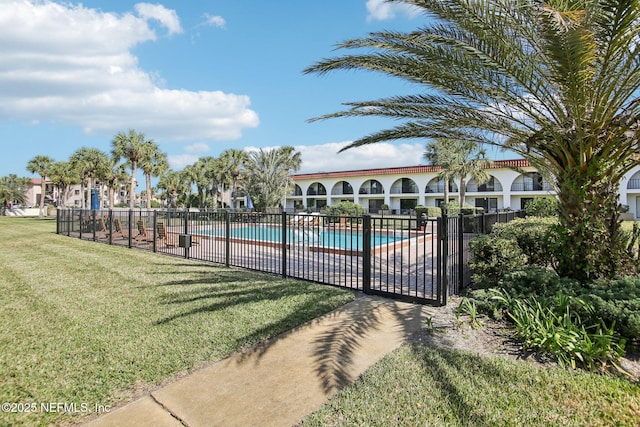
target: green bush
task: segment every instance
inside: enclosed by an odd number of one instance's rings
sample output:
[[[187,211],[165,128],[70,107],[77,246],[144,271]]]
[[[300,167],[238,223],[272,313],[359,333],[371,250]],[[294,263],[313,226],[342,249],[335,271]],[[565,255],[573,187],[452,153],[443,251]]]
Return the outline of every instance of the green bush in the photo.
[[[600,279],[591,283],[583,284],[573,279],[559,277],[555,272],[540,267],[530,266],[522,269],[504,274],[499,283],[499,287],[513,298],[525,299],[533,297],[542,298],[549,298],[560,292],[574,296],[588,303],[592,311],[581,311],[580,315],[594,323],[601,319],[608,325],[613,325],[616,332],[628,341],[637,345],[640,344],[640,277],[633,276],[612,280]],[[492,290],[479,289],[470,292],[469,297],[475,300],[479,311],[498,319],[503,317],[502,308],[492,301]]]
[[[592,305],[596,316],[609,323],[614,323],[616,329],[621,335],[640,345],[640,277],[636,276],[627,277],[613,280],[600,279],[588,284],[584,287],[580,289],[580,297]]]
[[[416,215],[416,219],[420,220],[422,217],[423,212],[429,218],[441,217],[441,210],[439,207],[429,206],[416,206],[414,209]]]
[[[496,286],[505,274],[512,271],[521,269],[527,264],[527,257],[522,251],[515,240],[502,238],[491,235],[483,235],[473,239],[470,243],[470,249],[472,254],[472,258],[469,264],[474,273],[473,278],[475,285],[482,287]]]
[[[493,225],[492,234],[497,237],[501,238],[515,240],[522,251],[527,256],[529,265],[537,265],[545,267],[554,264],[555,258],[552,248],[551,242],[554,238],[554,233],[553,226],[557,224],[557,220],[553,218],[528,217],[526,218],[517,218],[510,222],[497,224]]]
[[[361,216],[365,213],[365,209],[359,204],[352,202],[348,201],[344,201],[334,205],[326,208],[326,214],[330,216],[338,216],[342,215],[355,216]]]
[[[483,213],[484,209],[480,207],[474,207],[466,203],[461,207],[458,201],[454,201],[447,204],[447,211],[448,215],[458,215],[461,213],[464,215],[471,215]]]
[[[613,326],[607,326],[603,320],[592,317],[588,319],[581,318],[580,313],[593,313],[593,307],[583,300],[560,291],[551,297],[541,297],[515,298],[504,291],[496,291],[493,298],[506,309],[516,328],[516,337],[522,340],[524,347],[550,356],[557,360],[560,365],[581,366],[590,370],[608,370],[613,367],[624,353],[625,340],[614,331]]]
[[[530,200],[525,203],[525,211],[528,216],[543,217],[558,217],[558,201],[554,198],[542,197],[540,198],[534,198]]]
[[[510,272],[504,275],[499,285],[515,297],[526,298],[532,296],[550,296],[562,291],[577,293],[581,286],[580,283],[572,279],[559,277],[555,272],[538,266],[528,266],[520,270]]]

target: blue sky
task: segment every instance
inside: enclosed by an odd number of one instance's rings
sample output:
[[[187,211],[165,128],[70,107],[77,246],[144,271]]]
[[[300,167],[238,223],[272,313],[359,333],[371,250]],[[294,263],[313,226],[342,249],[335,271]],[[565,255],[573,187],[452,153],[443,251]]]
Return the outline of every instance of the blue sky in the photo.
[[[323,76],[302,74],[303,69],[322,59],[341,53],[333,51],[337,42],[383,29],[407,31],[423,25],[426,18],[403,6],[385,4],[382,0],[334,0],[312,1],[288,0],[168,0],[152,3],[118,0],[86,0],[81,3],[43,0],[0,0],[0,136],[4,153],[0,161],[0,177],[12,173],[27,177],[26,163],[36,155],[47,155],[56,160],[65,160],[80,147],[95,147],[109,153],[114,135],[132,128],[157,142],[168,155],[172,169],[179,170],[203,156],[216,156],[228,148],[265,148],[291,144],[303,154],[302,173],[420,164],[425,142],[377,144],[337,154],[338,149],[360,136],[395,125],[393,121],[371,118],[350,118],[308,123],[307,119],[342,109],[341,103],[421,91],[421,87],[380,75],[363,72],[338,72]]]

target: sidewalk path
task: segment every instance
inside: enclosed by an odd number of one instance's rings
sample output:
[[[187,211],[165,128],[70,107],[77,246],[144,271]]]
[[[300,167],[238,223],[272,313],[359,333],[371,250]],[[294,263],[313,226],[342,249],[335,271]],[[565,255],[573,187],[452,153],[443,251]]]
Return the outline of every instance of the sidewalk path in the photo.
[[[420,328],[432,308],[368,296],[364,296],[338,309],[251,349],[234,355],[153,392],[149,396],[142,398],[88,423],[89,427],[121,426],[292,426],[321,406],[340,389],[353,382],[368,368],[397,347],[412,333]]]

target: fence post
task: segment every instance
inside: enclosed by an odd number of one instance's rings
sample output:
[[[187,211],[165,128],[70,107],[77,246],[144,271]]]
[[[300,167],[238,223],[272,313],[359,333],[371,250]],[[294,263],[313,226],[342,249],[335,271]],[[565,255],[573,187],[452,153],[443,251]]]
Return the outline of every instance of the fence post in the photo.
[[[111,207],[108,211],[109,232],[109,245],[112,245],[113,243],[113,224],[112,211]]]
[[[132,237],[133,231],[133,226],[134,218],[133,211],[129,208],[128,215],[128,247],[132,249],[132,245],[133,235]]]
[[[465,284],[464,277],[464,215],[460,212],[458,223],[458,283],[454,285],[454,287],[456,294],[463,288]]]
[[[230,266],[230,215],[229,210],[225,211],[225,266],[228,267]]]
[[[371,287],[371,257],[372,253],[371,248],[371,216],[366,214],[362,216],[363,222],[363,292],[366,294],[370,293]]]
[[[152,244],[153,250],[155,254],[157,251],[157,238],[156,234],[157,226],[157,211],[153,211],[152,220],[152,228],[153,226],[152,232],[153,246]],[[141,219],[142,218],[142,214],[140,214]]]
[[[91,215],[92,219],[93,241],[97,241],[96,224],[96,210],[91,210],[92,214]]]
[[[449,242],[448,233],[448,215],[446,210],[443,210],[442,221],[442,234],[439,245],[440,243],[442,246],[442,250],[441,254],[442,256],[440,262],[442,263],[441,282],[441,288],[440,299],[443,306],[447,306],[448,278],[448,266],[449,264],[448,260],[449,250],[448,246]]]
[[[184,235],[189,234],[189,217],[190,213],[189,208],[186,208],[184,214]],[[189,245],[185,245],[184,251],[184,255],[185,259],[189,259],[189,254],[190,250]]]
[[[287,277],[287,237],[286,239],[287,233],[287,216],[286,211],[283,210],[281,214],[281,223],[282,237],[281,241],[282,245],[282,261],[281,265],[282,269],[282,277],[285,278]]]

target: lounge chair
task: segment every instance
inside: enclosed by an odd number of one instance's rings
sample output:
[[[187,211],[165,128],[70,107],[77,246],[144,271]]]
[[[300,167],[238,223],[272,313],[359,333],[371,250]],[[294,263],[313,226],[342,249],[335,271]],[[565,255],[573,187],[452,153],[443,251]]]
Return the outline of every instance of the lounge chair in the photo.
[[[167,247],[177,247],[176,235],[168,233],[164,223],[159,221],[157,224],[157,237],[158,241],[163,243]]]
[[[97,217],[97,222],[96,237],[99,239],[107,239],[109,236],[109,230],[106,226],[104,217],[99,217],[98,219]]]
[[[128,239],[129,236],[128,231],[123,228],[121,220],[119,218],[115,218],[113,222],[114,227],[115,229],[112,233],[112,238],[120,237],[123,239]]]
[[[137,246],[142,243],[143,244],[148,244],[152,241],[152,237],[148,235],[147,229],[146,228],[145,223],[142,219],[136,222],[137,226],[138,233],[133,239],[136,246]]]

